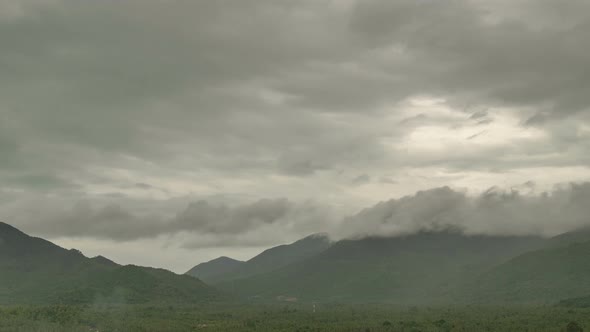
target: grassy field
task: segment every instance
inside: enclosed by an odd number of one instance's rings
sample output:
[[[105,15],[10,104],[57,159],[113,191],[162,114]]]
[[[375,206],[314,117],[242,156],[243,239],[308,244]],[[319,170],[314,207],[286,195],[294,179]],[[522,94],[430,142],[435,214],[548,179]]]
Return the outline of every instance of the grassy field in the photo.
[[[551,307],[438,307],[404,308],[382,305],[317,305],[315,314],[312,305],[294,304],[279,304],[275,305],[244,305],[236,306],[222,305],[202,307],[144,306],[94,306],[0,307],[0,332],[33,331],[54,332],[83,331],[276,331],[401,331],[405,332],[432,331],[580,331],[571,328],[574,322],[581,327],[590,327],[590,309]]]

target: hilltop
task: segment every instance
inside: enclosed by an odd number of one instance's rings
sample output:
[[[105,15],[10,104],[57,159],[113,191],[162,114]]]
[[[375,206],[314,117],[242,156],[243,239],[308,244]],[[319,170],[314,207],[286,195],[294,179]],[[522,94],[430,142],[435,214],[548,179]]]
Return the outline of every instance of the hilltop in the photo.
[[[9,225],[0,222],[0,286],[0,304],[11,304],[34,303],[38,304],[57,303],[78,304],[102,302],[111,303],[193,303],[204,302],[223,298],[222,293],[195,278],[175,274],[170,271],[129,265],[121,266],[104,257],[87,258],[77,250],[67,250],[41,238],[32,237]]]

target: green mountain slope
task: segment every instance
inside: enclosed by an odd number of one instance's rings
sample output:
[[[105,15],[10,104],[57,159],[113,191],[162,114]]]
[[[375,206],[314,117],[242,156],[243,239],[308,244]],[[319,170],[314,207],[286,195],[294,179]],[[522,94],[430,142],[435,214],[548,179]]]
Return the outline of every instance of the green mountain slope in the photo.
[[[471,294],[481,302],[517,302],[554,303],[561,299],[579,297],[590,294],[590,241],[577,242],[567,245],[551,247],[526,253],[510,260],[494,268],[477,279],[472,287]]]
[[[187,274],[202,278],[207,282],[214,284],[228,281],[262,274],[277,270],[294,263],[305,260],[318,254],[330,247],[330,242],[327,236],[322,234],[314,234],[290,244],[277,246],[266,250],[260,254],[245,262],[235,263],[228,262],[227,259],[219,259],[199,265],[190,270]]]
[[[245,264],[245,262],[232,259],[228,257],[223,256],[213,260],[200,264],[196,266],[189,270],[186,274],[200,279],[207,283],[214,282],[229,275]]]
[[[546,248],[550,248],[561,247],[576,243],[581,243],[590,241],[590,228],[585,227],[579,229],[561,234],[548,239],[545,246]]]
[[[453,232],[424,232],[416,234],[393,238],[371,238],[339,241],[326,250],[308,259],[289,265],[277,271],[220,284],[219,286],[234,291],[243,296],[271,299],[280,296],[298,297],[303,300],[326,301],[383,301],[405,304],[448,303],[463,300],[458,287],[495,265],[526,251],[541,246],[544,240],[534,237],[508,237],[468,236]]]
[[[76,250],[66,250],[45,240],[28,236],[8,224],[0,223],[0,304],[39,303],[93,303],[98,302],[137,303],[163,302],[168,303],[192,303],[215,299],[222,297],[218,291],[206,285],[196,278],[175,274],[165,270],[131,266],[121,266],[103,257],[89,259]]]

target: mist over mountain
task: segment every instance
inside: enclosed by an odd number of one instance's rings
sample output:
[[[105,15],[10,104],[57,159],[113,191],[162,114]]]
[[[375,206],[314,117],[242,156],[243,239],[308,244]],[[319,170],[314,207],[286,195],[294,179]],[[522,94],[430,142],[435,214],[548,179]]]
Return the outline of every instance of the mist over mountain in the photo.
[[[392,236],[410,234],[426,230],[434,231],[455,228],[467,234],[482,235],[525,235],[552,236],[590,226],[590,183],[573,183],[535,194],[523,192],[517,189],[507,191],[496,188],[491,188],[478,195],[472,195],[446,187],[436,188],[417,192],[416,194],[381,202],[345,219],[334,232],[342,238],[357,238],[365,236]]]
[[[204,201],[191,202],[170,218],[148,218],[126,210],[122,207],[108,206],[97,210],[89,206],[76,208],[72,211],[54,215],[49,219],[42,218],[37,223],[32,219],[23,223],[25,228],[36,234],[60,238],[109,239],[123,245],[139,240],[145,241],[167,236],[175,239],[172,243],[182,248],[185,256],[216,248],[225,248],[223,255],[231,257],[235,248],[267,247],[282,242],[280,238],[301,238],[309,234],[325,232],[334,240],[363,238],[369,236],[396,236],[414,234],[421,231],[435,231],[449,229],[457,229],[471,235],[532,236],[548,237],[590,226],[590,204],[590,183],[582,182],[558,186],[546,191],[536,191],[534,184],[528,183],[524,186],[506,190],[494,187],[480,193],[474,193],[452,187],[441,187],[419,191],[413,194],[380,202],[351,214],[338,217],[342,212],[318,203],[299,203],[284,199],[269,199],[235,205],[215,204]],[[243,260],[251,257],[239,256]]]

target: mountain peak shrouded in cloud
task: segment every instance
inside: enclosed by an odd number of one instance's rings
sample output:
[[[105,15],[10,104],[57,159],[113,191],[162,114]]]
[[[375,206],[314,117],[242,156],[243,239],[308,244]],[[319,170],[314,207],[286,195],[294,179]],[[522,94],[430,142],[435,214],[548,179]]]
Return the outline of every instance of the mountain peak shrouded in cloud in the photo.
[[[590,183],[575,183],[558,186],[549,191],[536,192],[534,183],[527,182],[507,190],[493,187],[480,193],[470,193],[447,186],[419,191],[412,195],[381,202],[339,219],[333,208],[310,202],[297,203],[284,199],[265,199],[246,204],[231,206],[201,200],[189,204],[167,218],[149,218],[118,206],[92,207],[88,205],[76,206],[71,210],[47,212],[22,225],[36,234],[60,237],[76,237],[90,239],[108,239],[124,243],[141,239],[155,239],[166,236],[185,241],[182,245],[188,250],[222,247],[229,251],[236,247],[267,247],[278,244],[286,231],[300,238],[310,233],[314,234],[294,243],[293,246],[330,242],[329,237],[336,239],[357,239],[374,236],[393,237],[428,231],[451,231],[464,234],[483,235],[526,235],[550,236],[590,226],[589,214]]]
[[[564,185],[551,191],[538,194],[523,194],[515,189],[507,191],[496,188],[491,188],[477,195],[472,195],[446,187],[420,191],[413,195],[381,202],[372,207],[364,209],[356,215],[346,218],[338,230],[342,237],[387,236],[410,234],[422,231],[437,231],[449,229],[457,229],[467,234],[512,235],[535,235],[550,236],[577,229],[590,226],[590,209],[588,205],[590,198],[590,183]],[[524,187],[530,187],[529,183]]]
[[[169,264],[178,272],[189,268],[171,257],[193,257],[197,248],[202,262],[224,254],[245,260],[260,249],[325,231],[339,238],[381,233],[399,234],[454,225],[470,233],[551,234],[586,223],[579,213],[587,213],[578,201],[566,202],[587,189],[551,189],[558,183],[583,183],[590,180],[590,81],[582,69],[590,67],[590,44],[587,39],[589,2],[576,0],[555,4],[549,1],[416,1],[412,0],[282,1],[146,1],[0,0],[0,63],[4,69],[0,81],[0,217],[34,234],[93,251],[117,243],[119,250],[108,254],[118,262],[135,260],[142,250],[150,250],[151,264]],[[518,188],[518,193],[481,193],[494,186],[507,190],[528,181],[536,183],[535,189]],[[564,210],[552,213],[546,206]]]

